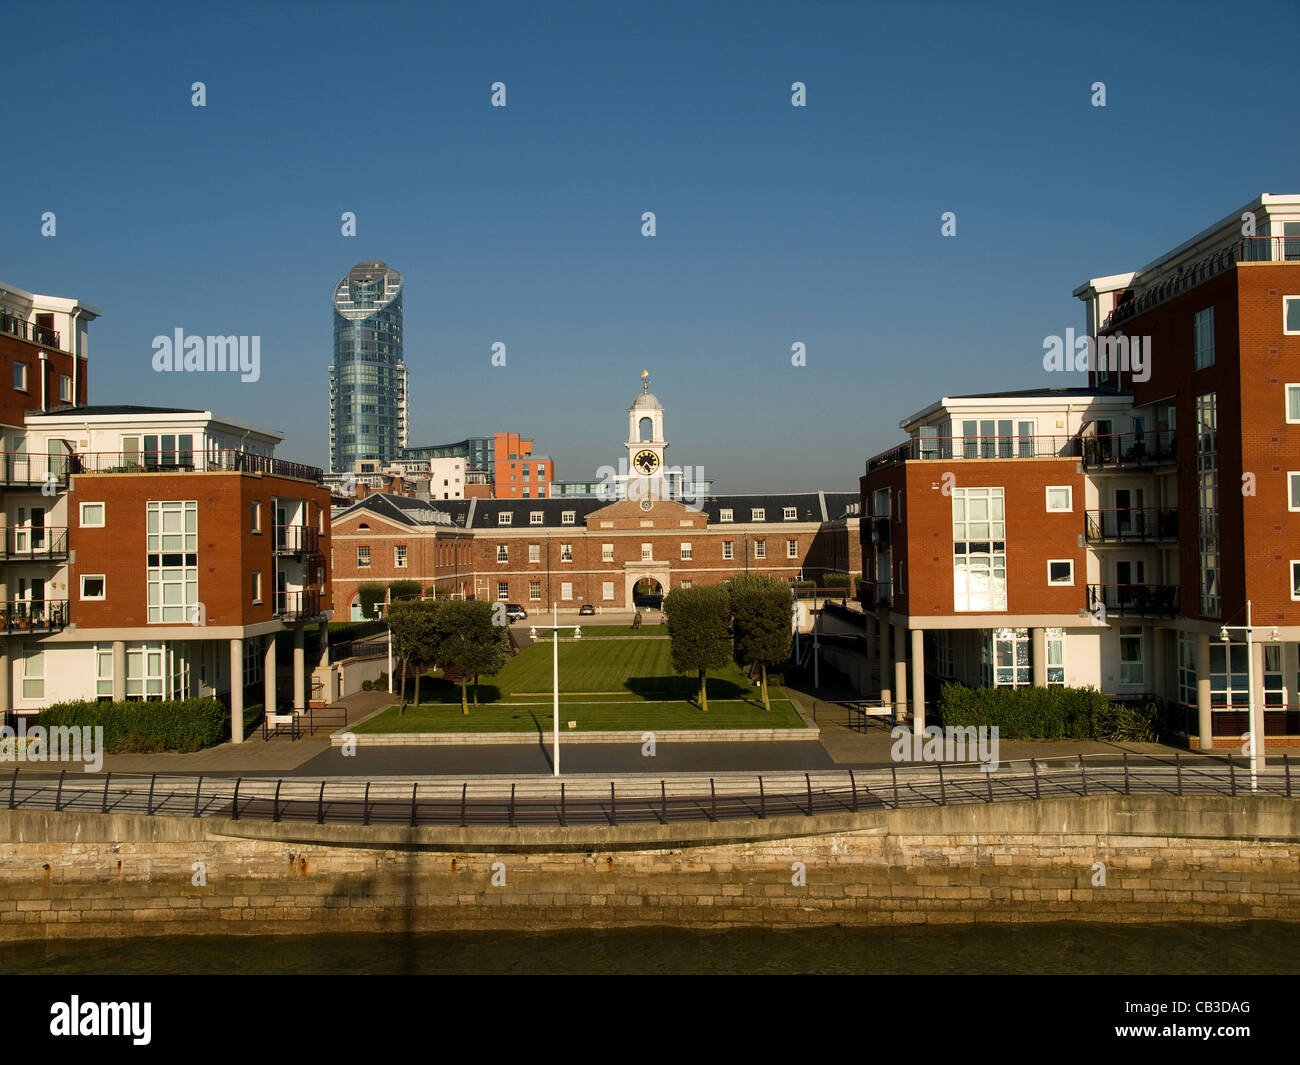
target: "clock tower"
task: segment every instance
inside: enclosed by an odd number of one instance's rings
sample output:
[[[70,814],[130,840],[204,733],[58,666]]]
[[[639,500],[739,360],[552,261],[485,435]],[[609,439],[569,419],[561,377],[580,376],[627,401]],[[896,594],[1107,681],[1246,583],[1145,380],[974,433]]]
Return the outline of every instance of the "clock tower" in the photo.
[[[628,453],[627,498],[670,498],[664,480],[664,462],[667,445],[663,432],[663,407],[655,396],[648,391],[649,372],[642,370],[642,391],[629,408],[629,432],[626,446]]]

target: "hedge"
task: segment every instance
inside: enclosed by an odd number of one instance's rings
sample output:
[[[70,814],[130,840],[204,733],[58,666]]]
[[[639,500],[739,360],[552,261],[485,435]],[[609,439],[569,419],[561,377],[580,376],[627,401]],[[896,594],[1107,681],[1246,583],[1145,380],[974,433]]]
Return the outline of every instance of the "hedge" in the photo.
[[[57,725],[103,727],[105,752],[113,753],[176,751],[191,752],[222,743],[230,737],[230,711],[218,700],[211,697],[164,701],[128,701],[120,702],[74,701],[56,704],[40,711],[39,724],[46,727]]]
[[[972,688],[946,682],[942,685],[936,710],[937,724],[956,727],[975,726],[998,727],[1000,738],[1081,739],[1146,741],[1157,739],[1159,729],[1157,708],[1151,704],[1140,707],[1124,704],[1111,704],[1103,693],[1093,688],[1041,687],[990,687]]]

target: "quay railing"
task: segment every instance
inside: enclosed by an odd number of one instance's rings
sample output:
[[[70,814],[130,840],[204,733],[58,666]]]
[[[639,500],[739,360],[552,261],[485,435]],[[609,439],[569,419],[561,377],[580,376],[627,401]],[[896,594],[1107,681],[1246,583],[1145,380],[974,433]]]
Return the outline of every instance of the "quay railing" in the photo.
[[[1238,755],[1148,756],[1137,762],[1124,753],[1006,761],[994,772],[983,772],[977,763],[905,763],[888,768],[702,777],[552,780],[548,778],[461,780],[369,780],[248,777],[226,778],[116,775],[109,772],[90,780],[82,771],[22,772],[20,765],[0,778],[0,799],[11,809],[26,809],[366,825],[450,826],[606,826],[713,822],[851,813],[872,810],[1134,794],[1243,796],[1252,793],[1248,759]],[[1254,794],[1296,799],[1296,781],[1287,753],[1257,774]]]

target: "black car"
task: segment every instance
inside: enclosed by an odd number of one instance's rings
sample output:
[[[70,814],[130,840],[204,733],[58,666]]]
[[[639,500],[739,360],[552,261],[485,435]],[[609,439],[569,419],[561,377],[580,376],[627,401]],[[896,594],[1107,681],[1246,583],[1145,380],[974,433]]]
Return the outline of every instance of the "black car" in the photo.
[[[581,616],[588,616],[595,615],[596,611],[593,604],[585,603],[580,607],[579,614]]]

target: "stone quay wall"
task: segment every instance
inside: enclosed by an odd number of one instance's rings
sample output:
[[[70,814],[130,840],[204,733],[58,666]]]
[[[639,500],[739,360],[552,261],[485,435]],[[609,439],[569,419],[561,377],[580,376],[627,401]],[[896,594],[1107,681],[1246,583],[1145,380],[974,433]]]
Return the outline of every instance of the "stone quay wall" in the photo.
[[[1123,922],[1300,920],[1300,802],[1271,797],[1111,796],[952,806],[734,822],[582,828],[408,828],[19,810],[0,816],[0,939],[135,937],[145,935],[521,930],[668,925],[695,928],[1063,921]]]

